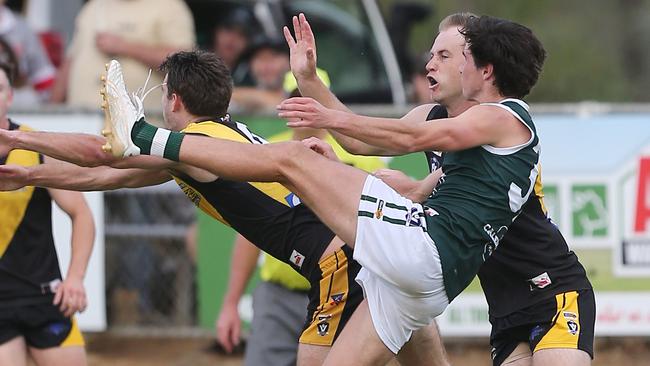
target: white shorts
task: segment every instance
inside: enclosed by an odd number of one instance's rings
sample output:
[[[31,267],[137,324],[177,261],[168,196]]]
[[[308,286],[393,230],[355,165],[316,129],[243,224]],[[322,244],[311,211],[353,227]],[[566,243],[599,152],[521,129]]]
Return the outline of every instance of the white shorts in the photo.
[[[438,250],[426,230],[426,225],[422,206],[400,195],[382,181],[369,175],[365,182],[359,206],[357,232],[353,258],[363,266],[356,279],[363,289],[369,308],[374,327],[383,342],[395,355],[410,338],[413,331],[430,324],[436,316],[442,313],[449,303],[444,287],[442,271]]]

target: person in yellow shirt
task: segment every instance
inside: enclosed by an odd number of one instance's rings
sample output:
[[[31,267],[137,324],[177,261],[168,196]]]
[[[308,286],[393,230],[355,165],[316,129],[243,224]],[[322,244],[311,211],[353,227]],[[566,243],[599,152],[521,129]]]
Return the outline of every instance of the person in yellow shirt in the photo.
[[[305,326],[305,319],[309,324],[314,316],[312,308],[320,304],[309,304],[310,282],[288,265],[268,254],[264,254],[260,270],[260,282],[253,292],[253,315],[250,334],[246,347],[244,365],[251,366],[264,364],[275,365],[295,365],[297,360],[298,343]],[[231,265],[228,287],[221,310],[216,322],[217,339],[227,352],[231,352],[239,343],[241,335],[241,321],[238,311],[238,305],[247,285],[255,270],[261,251],[242,236],[238,234],[235,240],[231,262],[237,265]],[[340,160],[345,163],[370,172],[385,168],[386,164],[383,158],[352,155],[344,150],[326,130],[306,129],[284,131],[268,139],[270,143],[289,140],[300,140],[310,137],[318,137],[329,143]],[[285,76],[284,89],[288,96],[297,93],[297,83],[289,71]],[[358,265],[350,267],[357,269],[348,272],[351,281],[346,281],[350,293],[355,292],[361,295],[361,289],[352,276],[359,269]],[[323,321],[308,335],[316,339],[329,330],[329,324]],[[328,85],[329,77],[325,71],[319,69],[319,77]],[[338,291],[334,290],[328,295],[336,302]]]

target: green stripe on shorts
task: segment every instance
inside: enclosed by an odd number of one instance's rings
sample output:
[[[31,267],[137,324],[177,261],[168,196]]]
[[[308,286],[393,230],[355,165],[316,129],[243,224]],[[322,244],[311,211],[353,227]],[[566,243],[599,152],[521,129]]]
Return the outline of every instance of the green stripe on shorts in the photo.
[[[374,216],[375,215],[371,212],[363,211],[358,211],[358,216],[361,217],[368,217],[373,218]]]
[[[407,211],[407,210],[406,206],[396,205],[397,204],[389,203],[388,202],[384,205],[389,208],[396,209],[400,210]]]
[[[405,225],[406,223],[406,221],[404,220],[395,219],[384,216],[382,219],[382,220],[392,224]]]
[[[377,202],[377,198],[366,195],[361,195],[361,200],[372,202]]]

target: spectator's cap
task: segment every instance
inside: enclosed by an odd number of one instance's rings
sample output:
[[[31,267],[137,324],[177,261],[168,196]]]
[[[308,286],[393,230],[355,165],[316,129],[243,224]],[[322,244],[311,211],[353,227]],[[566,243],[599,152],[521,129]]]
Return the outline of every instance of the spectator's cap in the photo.
[[[294,92],[298,89],[298,85],[296,80],[292,72],[288,71],[285,75],[283,84],[283,88],[286,94],[289,95],[295,94]],[[331,85],[330,79],[328,74],[324,69],[317,68],[316,73],[320,80],[329,88]]]
[[[268,37],[264,35],[259,35],[253,39],[246,53],[247,58],[252,58],[255,54],[261,50],[269,49],[279,53],[285,54],[289,55],[289,48],[284,39]]]
[[[253,31],[256,29],[257,23],[253,15],[250,11],[245,8],[241,7],[237,7],[225,15],[225,17],[217,24],[216,28],[236,29],[240,31],[248,36],[252,35]]]

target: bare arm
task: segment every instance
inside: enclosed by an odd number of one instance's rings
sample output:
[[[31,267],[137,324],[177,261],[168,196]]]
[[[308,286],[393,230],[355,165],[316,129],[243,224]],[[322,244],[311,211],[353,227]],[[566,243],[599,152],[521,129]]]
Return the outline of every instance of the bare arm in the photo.
[[[28,185],[52,188],[80,191],[110,190],[120,188],[132,188],[159,184],[172,179],[166,171],[142,169],[116,169],[104,166],[100,167],[87,168],[64,162],[54,162],[47,158],[46,163],[28,167],[16,165],[8,165],[0,166],[0,191],[18,189]]]
[[[83,311],[86,307],[87,302],[83,283],[89,259],[92,251],[95,234],[95,228],[91,212],[84,198],[82,193],[52,189],[47,189],[53,199],[62,210],[67,213],[72,222],[71,251],[71,259],[67,273],[63,282],[56,290],[54,302],[66,316],[70,316],[79,311]]]
[[[138,156],[121,159],[115,157],[111,154],[103,151],[101,147],[107,142],[103,137],[89,134],[33,131],[25,131],[15,130],[11,131],[0,129],[0,146],[6,145],[11,149],[21,149],[35,151],[58,160],[65,161],[84,167],[95,167],[106,165],[118,168],[164,169],[178,168],[180,164],[162,158],[151,156]]]
[[[255,269],[260,252],[260,250],[242,236],[238,234],[236,238],[232,254],[229,278],[227,291],[225,295],[224,300],[216,325],[218,339],[227,352],[232,352],[234,346],[239,343],[241,330],[241,322],[237,309],[239,302],[252,275]]]
[[[291,98],[284,101],[279,107],[280,111],[279,116],[287,119],[290,127],[327,128],[377,146],[403,153],[432,150],[441,151],[455,151],[483,145],[491,145],[497,147],[518,145],[530,139],[530,131],[510,113],[498,107],[479,105],[472,107],[457,117],[430,121],[414,121],[410,118],[406,119],[399,119],[368,117],[345,112],[327,109],[311,98]]]
[[[55,80],[55,82],[52,88],[50,96],[50,103],[64,103],[66,100],[68,86],[70,67],[71,60],[68,58],[66,58],[59,68]]]
[[[109,55],[118,55],[132,58],[142,63],[151,68],[156,69],[168,55],[183,50],[183,48],[169,45],[154,45],[126,40],[127,39],[114,34],[103,32],[96,36],[95,42],[99,50]]]
[[[32,131],[19,131],[21,130],[7,131],[0,131],[0,144],[6,144],[12,149],[21,149],[35,151],[54,158],[58,160],[67,161],[82,166],[91,166],[108,165],[112,162],[118,160],[110,154],[102,151],[101,147],[105,142],[104,138],[96,135],[75,133],[67,133]]]
[[[293,18],[294,39],[288,27],[284,27],[283,32],[290,49],[290,60],[292,72],[296,78],[302,96],[311,97],[327,108],[344,112],[352,113],[330,90],[317,75],[316,69],[317,59],[315,36],[305,16],[301,13]],[[339,144],[348,152],[359,155],[387,156],[400,155],[400,151],[365,142],[330,128],[329,131]],[[411,121],[424,121],[429,111],[433,107],[432,103],[414,108],[400,120]]]

